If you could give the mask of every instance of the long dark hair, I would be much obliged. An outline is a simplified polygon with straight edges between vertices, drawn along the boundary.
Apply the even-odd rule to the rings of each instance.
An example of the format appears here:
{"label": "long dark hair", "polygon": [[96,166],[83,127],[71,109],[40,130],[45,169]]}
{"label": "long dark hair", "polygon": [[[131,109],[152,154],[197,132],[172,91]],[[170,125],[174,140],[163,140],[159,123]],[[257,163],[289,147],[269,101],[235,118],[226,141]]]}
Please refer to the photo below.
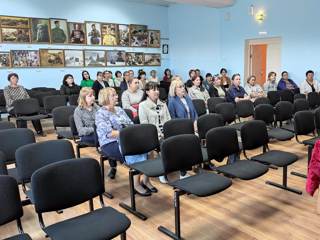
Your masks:
{"label": "long dark hair", "polygon": [[151,81],[151,82],[146,83],[144,91],[144,94],[142,98],[142,101],[146,100],[148,96],[147,93],[147,91],[160,89],[160,85],[158,83],[154,82]]}
{"label": "long dark hair", "polygon": [[[87,70],[83,70],[82,73],[82,80],[87,80],[91,79],[89,72]],[[89,79],[85,79],[84,74],[85,73],[87,73],[89,77]]]}
{"label": "long dark hair", "polygon": [[[63,85],[66,86],[68,86],[67,81],[66,82],[67,78],[72,77],[74,80],[73,75],[69,74],[65,74],[67,75],[64,75],[63,81]],[[73,84],[74,85],[75,85],[74,81]]]}
{"label": "long dark hair", "polygon": [[172,74],[170,69],[168,67],[166,70],[165,68],[164,75],[167,76],[167,71],[171,72],[170,73],[170,77],[172,77]]}

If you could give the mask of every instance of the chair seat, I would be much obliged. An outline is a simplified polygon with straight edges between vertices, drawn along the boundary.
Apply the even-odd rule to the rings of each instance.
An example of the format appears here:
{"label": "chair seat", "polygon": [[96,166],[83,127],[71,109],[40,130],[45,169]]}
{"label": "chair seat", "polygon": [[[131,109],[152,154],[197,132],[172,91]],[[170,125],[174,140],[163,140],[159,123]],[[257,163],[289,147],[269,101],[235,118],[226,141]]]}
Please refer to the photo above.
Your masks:
{"label": "chair seat", "polygon": [[235,177],[244,180],[249,180],[254,179],[263,175],[269,170],[268,166],[254,161],[246,160],[239,160],[232,164],[225,165],[217,168],[216,170],[221,173],[227,174],[233,177]]}
{"label": "chair seat", "polygon": [[28,121],[37,120],[44,119],[48,117],[47,115],[39,114],[40,115],[25,116],[21,116],[16,118],[16,120],[21,120]]}
{"label": "chair seat", "polygon": [[278,140],[281,141],[286,141],[292,139],[294,137],[294,133],[290,131],[280,128],[270,128],[272,129],[268,129],[268,134],[269,138],[273,138]]}
{"label": "chair seat", "polygon": [[159,158],[152,160],[148,160],[140,162],[130,165],[130,168],[134,169],[144,174],[149,177],[158,177],[164,175],[164,170],[163,163],[161,157],[157,157]]}
{"label": "chair seat", "polygon": [[251,160],[253,160],[264,163],[274,165],[278,167],[282,167],[287,166],[293,163],[298,160],[298,158],[295,154],[287,152],[276,150],[272,150],[265,153],[252,157]]}
{"label": "chair seat", "polygon": [[130,220],[123,214],[114,209],[110,207],[104,207],[80,216],[69,219],[49,226],[44,229],[44,230],[48,235],[51,239],[58,240],[76,239],[77,240],[94,240],[111,239],[126,231],[131,224]]}
{"label": "chair seat", "polygon": [[294,133],[295,132],[294,125],[293,123],[291,123],[287,124],[282,125],[281,129],[282,128],[283,129]]}
{"label": "chair seat", "polygon": [[59,138],[73,139],[73,135],[71,130],[67,130],[57,129],[56,132],[58,136],[58,138],[61,137]]}
{"label": "chair seat", "polygon": [[2,240],[32,240],[30,236],[27,234],[20,234],[18,235],[16,235]]}
{"label": "chair seat", "polygon": [[204,197],[212,195],[220,192],[226,189],[231,186],[232,182],[231,180],[223,176],[217,175],[219,174],[209,173],[203,173],[195,175],[182,179],[180,179],[169,184],[175,188],[185,191],[187,193],[195,195],[200,197]]}
{"label": "chair seat", "polygon": [[315,145],[316,141],[320,140],[320,137],[313,137],[315,138],[308,139],[303,141],[303,143],[304,145],[313,146]]}

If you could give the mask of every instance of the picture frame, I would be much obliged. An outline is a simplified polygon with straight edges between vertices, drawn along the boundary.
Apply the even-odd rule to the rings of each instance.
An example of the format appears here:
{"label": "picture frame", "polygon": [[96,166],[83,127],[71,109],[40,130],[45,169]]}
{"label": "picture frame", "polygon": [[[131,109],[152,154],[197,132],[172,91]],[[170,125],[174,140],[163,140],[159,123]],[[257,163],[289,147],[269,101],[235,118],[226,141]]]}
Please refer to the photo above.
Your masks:
{"label": "picture frame", "polygon": [[168,54],[169,52],[169,45],[167,44],[162,44],[162,54]]}
{"label": "picture frame", "polygon": [[104,23],[102,24],[101,25],[101,29],[102,45],[105,46],[118,46],[119,44],[119,37],[118,28],[118,24],[112,23]]}
{"label": "picture frame", "polygon": [[86,32],[86,41],[87,45],[101,45],[101,23],[97,22],[85,22]]}
{"label": "picture frame", "polygon": [[161,39],[160,36],[160,30],[148,30],[148,47],[151,48],[160,48]]}
{"label": "picture frame", "polygon": [[50,24],[49,19],[41,18],[32,18],[30,19],[31,31],[31,42],[34,43],[50,43]]}
{"label": "picture frame", "polygon": [[141,25],[131,24],[130,27],[130,46],[133,47],[148,47],[148,30],[146,25]]}
{"label": "picture frame", "polygon": [[65,49],[64,52],[64,59],[65,67],[72,68],[80,67],[84,67],[84,54],[83,50],[75,49]]}
{"label": "picture frame", "polygon": [[126,66],[126,52],[121,50],[108,50],[107,53],[107,67],[121,67]]}
{"label": "picture frame", "polygon": [[30,33],[30,29],[24,28],[1,28],[1,41],[4,43],[30,43],[31,39]]}
{"label": "picture frame", "polygon": [[6,68],[10,68],[11,66],[11,59],[10,52],[0,52],[0,69]]}
{"label": "picture frame", "polygon": [[130,45],[130,29],[129,25],[125,24],[118,24],[118,28],[119,42],[119,46],[124,47],[129,47]]}
{"label": "picture frame", "polygon": [[50,68],[63,68],[64,66],[64,50],[62,49],[41,49],[39,50],[40,58],[40,65],[41,67]]}
{"label": "picture frame", "polygon": [[144,65],[147,66],[161,66],[161,54],[155,53],[144,53]]}
{"label": "picture frame", "polygon": [[86,36],[85,25],[84,23],[76,22],[68,22],[67,25],[68,23],[69,43],[72,44],[86,44]]}
{"label": "picture frame", "polygon": [[67,21],[66,19],[50,18],[50,39],[51,44],[68,44],[69,40],[68,39],[69,34],[68,33]]}
{"label": "picture frame", "polygon": [[30,19],[26,17],[8,16],[0,16],[0,27],[3,28],[30,28]]}
{"label": "picture frame", "polygon": [[84,51],[85,67],[106,67],[106,51],[102,50],[86,50]]}
{"label": "picture frame", "polygon": [[40,67],[40,60],[39,51],[37,50],[12,50],[10,51],[11,61],[11,67],[18,68],[33,68]]}
{"label": "picture frame", "polygon": [[144,53],[140,52],[126,52],[126,60],[127,66],[144,66]]}

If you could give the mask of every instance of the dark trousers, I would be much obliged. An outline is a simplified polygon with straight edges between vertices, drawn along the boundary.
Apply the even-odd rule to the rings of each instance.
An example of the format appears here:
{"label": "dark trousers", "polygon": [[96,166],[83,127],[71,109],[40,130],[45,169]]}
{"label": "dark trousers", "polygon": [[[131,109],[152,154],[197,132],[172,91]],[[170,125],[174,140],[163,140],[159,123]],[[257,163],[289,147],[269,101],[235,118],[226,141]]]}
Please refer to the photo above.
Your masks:
{"label": "dark trousers", "polygon": [[[43,131],[42,126],[40,120],[32,120],[32,122],[33,126],[37,133],[42,133]],[[16,120],[16,124],[17,128],[27,128],[27,121],[23,120]],[[14,115],[14,110],[11,110],[9,113],[9,114],[14,116],[15,114]]]}
{"label": "dark trousers", "polygon": [[97,146],[96,139],[96,137],[94,133],[92,133],[92,134],[84,136],[81,136],[80,138],[81,142],[86,143],[88,143],[93,144]]}
{"label": "dark trousers", "polygon": [[124,160],[123,156],[120,151],[118,142],[111,142],[113,143],[106,144],[101,147],[101,150],[104,155],[109,157],[109,163],[110,167],[116,168],[115,167],[117,166],[117,160],[121,161],[119,162],[124,162]]}

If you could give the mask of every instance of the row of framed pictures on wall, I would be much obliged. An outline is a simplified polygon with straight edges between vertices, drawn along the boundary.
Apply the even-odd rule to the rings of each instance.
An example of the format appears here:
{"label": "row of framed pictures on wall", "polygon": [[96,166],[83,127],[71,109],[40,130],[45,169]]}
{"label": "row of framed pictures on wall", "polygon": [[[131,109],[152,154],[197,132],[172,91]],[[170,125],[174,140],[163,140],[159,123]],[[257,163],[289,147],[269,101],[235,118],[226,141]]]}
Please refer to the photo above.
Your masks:
{"label": "row of framed pictures on wall", "polygon": [[12,50],[9,52],[0,52],[0,68],[34,68],[41,67],[52,68],[59,67],[57,68],[70,67],[108,67],[139,66],[161,66],[161,54],[157,53],[129,52],[118,50],[87,50],[65,49],[42,49],[38,50]]}
{"label": "row of framed pictures on wall", "polygon": [[141,47],[160,48],[160,30],[149,30],[146,25],[108,23],[94,22],[87,21],[83,23],[79,22],[69,22],[65,19],[49,18],[51,19],[7,16],[0,16],[0,41],[4,43],[32,43],[61,44],[94,45],[130,47]]}

